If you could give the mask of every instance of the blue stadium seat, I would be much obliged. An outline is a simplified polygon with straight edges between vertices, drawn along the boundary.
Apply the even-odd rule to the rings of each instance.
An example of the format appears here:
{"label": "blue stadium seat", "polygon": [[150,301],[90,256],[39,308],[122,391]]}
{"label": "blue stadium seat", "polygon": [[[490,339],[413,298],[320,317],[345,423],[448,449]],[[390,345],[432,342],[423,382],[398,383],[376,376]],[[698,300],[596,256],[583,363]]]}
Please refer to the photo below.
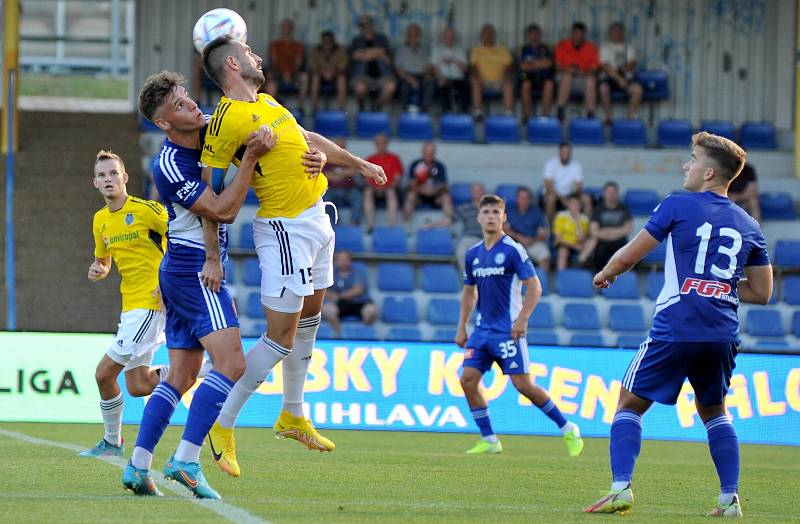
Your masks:
{"label": "blue stadium seat", "polygon": [[384,298],[381,309],[382,313],[382,321],[388,323],[411,324],[416,324],[418,321],[417,307],[414,299],[409,297],[388,296]]}
{"label": "blue stadium seat", "polygon": [[560,343],[557,333],[550,331],[528,330],[526,339],[529,345],[547,346],[558,346]]}
{"label": "blue stadium seat", "polygon": [[454,255],[454,249],[452,236],[448,228],[435,228],[426,230],[422,229],[417,232],[417,253],[421,254],[440,255]]}
{"label": "blue stadium seat", "polygon": [[408,253],[408,247],[406,231],[400,227],[376,227],[372,234],[373,242],[373,251],[379,253],[399,253],[404,254]]}
{"label": "blue stadium seat", "polygon": [[302,109],[300,108],[295,107],[290,109],[290,112],[294,117],[297,123],[297,124],[302,126],[303,115],[302,114]]}
{"label": "blue stadium seat", "polygon": [[249,188],[244,202],[244,206],[259,206],[259,200],[255,192],[252,188]]}
{"label": "blue stadium seat", "polygon": [[785,333],[782,324],[781,316],[779,310],[774,308],[758,308],[748,310],[746,318],[746,329],[748,334],[758,337],[782,337]]}
{"label": "blue stadium seat", "polygon": [[245,286],[254,287],[259,287],[261,282],[261,272],[258,258],[254,257],[247,257],[243,262],[243,267],[244,271],[242,282]]}
{"label": "blue stadium seat", "polygon": [[777,149],[777,144],[775,130],[774,126],[770,123],[766,122],[745,122],[740,129],[740,142],[743,147],[748,150],[753,149]]}
{"label": "blue stadium seat", "polygon": [[361,228],[357,226],[345,225],[338,225],[334,227],[335,235],[335,239],[336,249],[345,250],[354,253],[360,253],[364,251],[363,234]]}
{"label": "blue stadium seat", "polygon": [[238,269],[234,260],[229,258],[227,262],[224,267],[224,280],[227,285],[236,285],[238,281]]}
{"label": "blue stadium seat", "polygon": [[793,240],[784,239],[776,241],[774,264],[786,268],[793,268],[800,269],[800,240]]}
{"label": "blue stadium seat", "polygon": [[756,351],[765,351],[763,352],[789,350],[790,346],[789,342],[782,338],[769,338],[765,339],[757,339],[750,348]]}
{"label": "blue stadium seat", "polygon": [[572,143],[576,145],[604,145],[605,141],[603,124],[601,120],[597,118],[573,118],[569,124],[569,138]]}
{"label": "blue stadium seat", "polygon": [[260,319],[264,318],[263,306],[262,305],[260,292],[253,292],[248,295],[247,299],[247,303],[246,316],[255,319]]}
{"label": "blue stadium seat", "polygon": [[648,101],[665,100],[669,99],[670,93],[668,75],[665,71],[659,70],[640,70],[636,76],[643,88],[643,99]]}
{"label": "blue stadium seat", "polygon": [[769,220],[794,220],[796,217],[794,206],[794,202],[790,193],[786,192],[766,192],[758,194],[763,218]]}
{"label": "blue stadium seat", "polygon": [[239,237],[238,248],[245,249],[255,249],[255,245],[253,235],[253,226],[251,222],[247,222],[241,225],[239,233]]}
{"label": "blue stadium seat", "polygon": [[528,324],[528,328],[551,329],[555,327],[555,321],[551,305],[549,302],[539,302],[536,307],[533,313],[529,318]]}
{"label": "blue stadium seat", "polygon": [[709,120],[705,121],[701,121],[700,130],[724,137],[734,141],[736,140],[736,135],[735,128],[732,122],[721,120]]}
{"label": "blue stadium seat", "polygon": [[332,138],[349,135],[348,122],[347,114],[344,111],[331,110],[327,111],[317,111],[314,117],[314,131],[329,138]]}
{"label": "blue stadium seat", "polygon": [[348,322],[342,324],[342,339],[359,340],[376,340],[378,337],[374,326],[361,324],[362,323],[352,323]]}
{"label": "blue stadium seat", "polygon": [[439,123],[440,127],[440,138],[444,141],[471,142],[475,142],[475,130],[474,123],[471,117],[466,114],[446,113],[441,116]]}
{"label": "blue stadium seat", "polygon": [[575,333],[571,335],[570,342],[570,346],[585,347],[604,347],[605,343],[603,335],[599,332],[592,332],[588,333]]}
{"label": "blue stadium seat", "polygon": [[562,320],[562,324],[566,329],[581,330],[597,330],[600,328],[599,323],[599,319],[597,310],[594,304],[588,303],[568,303],[564,305]]}
{"label": "blue stadium seat", "polygon": [[646,281],[646,297],[652,300],[656,300],[663,287],[665,279],[663,272],[659,271],[653,271],[648,273]]}
{"label": "blue stadium seat", "polygon": [[413,327],[391,327],[388,331],[387,336],[387,340],[398,341],[406,341],[417,342],[422,340],[422,335],[420,329]]}
{"label": "blue stadium seat", "polygon": [[456,335],[456,330],[452,328],[439,328],[434,331],[432,341],[453,343]]}
{"label": "blue stadium seat", "polygon": [[549,274],[546,272],[537,268],[537,275],[539,278],[542,289],[542,297],[549,295]]}
{"label": "blue stadium seat", "polygon": [[248,322],[244,319],[241,319],[240,329],[242,337],[247,337],[256,338],[261,336],[266,330],[266,323],[258,321],[254,322]]}
{"label": "blue stadium seat", "polygon": [[692,129],[691,124],[688,120],[678,119],[667,119],[660,122],[658,126],[658,145],[662,147],[678,147],[682,148],[687,147],[691,144]]}
{"label": "blue stadium seat", "polygon": [[447,325],[452,326],[457,324],[459,319],[460,303],[457,299],[444,299],[434,298],[429,301],[427,310],[428,314],[428,321],[434,325]]}
{"label": "blue stadium seat", "polygon": [[628,272],[624,273],[617,278],[614,284],[607,288],[602,290],[602,294],[609,299],[626,299],[639,300],[639,293],[638,280],[636,274],[631,271]]}
{"label": "blue stadium seat", "polygon": [[410,292],[414,290],[414,270],[412,265],[407,263],[379,263],[377,270],[377,286],[379,290],[384,291]]}
{"label": "blue stadium seat", "polygon": [[383,132],[387,135],[391,135],[390,123],[388,114],[381,112],[368,112],[364,111],[357,114],[356,121],[356,135],[360,138],[365,138],[370,139]]}
{"label": "blue stadium seat", "polygon": [[782,301],[792,305],[800,305],[800,276],[784,276],[782,283],[782,293],[781,291]]}
{"label": "blue stadium seat", "polygon": [[647,329],[644,319],[644,313],[640,305],[616,304],[612,304],[609,310],[609,328],[614,331],[629,331],[642,332]]}
{"label": "blue stadium seat", "polygon": [[399,139],[426,140],[433,140],[433,126],[431,118],[427,113],[402,113],[398,119],[397,128],[397,134]]}
{"label": "blue stadium seat", "polygon": [[646,127],[643,121],[638,119],[618,119],[613,121],[611,131],[613,144],[617,146],[646,146],[648,142],[647,137]]}
{"label": "blue stadium seat", "polygon": [[504,199],[507,207],[515,207],[516,203],[516,192],[521,186],[517,184],[499,184],[496,189],[494,193]]}
{"label": "blue stadium seat", "polygon": [[472,198],[471,193],[471,183],[461,182],[453,182],[450,187],[450,193],[453,201],[453,205],[457,206],[463,203],[470,202]]}
{"label": "blue stadium seat", "polygon": [[424,264],[421,269],[421,273],[422,287],[423,291],[430,293],[455,293],[459,291],[460,285],[460,280],[459,275],[454,266],[449,264]]}
{"label": "blue stadium seat", "polygon": [[517,120],[514,116],[506,115],[491,115],[486,118],[485,125],[485,138],[487,143],[518,143],[520,139],[519,124]]}
{"label": "blue stadium seat", "polygon": [[643,263],[650,264],[663,265],[665,261],[666,255],[666,242],[661,242],[660,244],[645,256],[642,260]]}
{"label": "blue stadium seat", "polygon": [[792,334],[796,337],[800,337],[800,310],[793,312],[792,321]]}
{"label": "blue stadium seat", "polygon": [[624,199],[624,202],[634,216],[649,216],[660,201],[660,197],[657,191],[650,189],[627,189]]}
{"label": "blue stadium seat", "polygon": [[559,295],[567,297],[579,297],[586,298],[593,297],[595,294],[592,284],[592,275],[588,270],[582,269],[564,269],[556,274],[556,291]]}
{"label": "blue stadium seat", "polygon": [[617,337],[616,347],[625,348],[639,348],[642,343],[646,338],[646,335],[628,335],[624,334]]}
{"label": "blue stadium seat", "polygon": [[527,125],[527,138],[529,142],[536,144],[550,144],[557,145],[563,141],[561,125],[558,119],[553,117],[533,117],[528,120]]}
{"label": "blue stadium seat", "polygon": [[326,322],[322,322],[319,326],[317,333],[317,339],[320,340],[332,339],[336,338],[335,334],[331,326]]}

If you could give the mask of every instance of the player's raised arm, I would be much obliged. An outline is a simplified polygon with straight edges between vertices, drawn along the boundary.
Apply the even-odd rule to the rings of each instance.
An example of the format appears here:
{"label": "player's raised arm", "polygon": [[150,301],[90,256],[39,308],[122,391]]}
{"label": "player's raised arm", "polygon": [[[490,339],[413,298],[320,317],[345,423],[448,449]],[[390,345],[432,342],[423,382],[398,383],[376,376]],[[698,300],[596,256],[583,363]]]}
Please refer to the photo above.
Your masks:
{"label": "player's raised arm", "polygon": [[303,129],[306,139],[312,147],[317,148],[327,156],[327,161],[333,164],[345,167],[351,167],[357,170],[363,176],[374,180],[382,185],[386,182],[387,178],[382,168],[379,166],[354,155],[321,135]]}
{"label": "player's raised arm", "polygon": [[473,311],[478,298],[476,285],[465,285],[463,289],[460,304],[460,309],[459,320],[456,333],[455,342],[460,347],[465,347],[468,338],[466,330],[466,326]]}
{"label": "player's raised arm", "polygon": [[771,264],[766,265],[750,266],[744,266],[744,272],[747,278],[739,281],[737,287],[737,294],[741,302],[765,305],[771,300],[773,285],[773,272]]}
{"label": "player's raised arm", "polygon": [[606,288],[615,281],[617,276],[628,271],[651,251],[657,247],[660,242],[649,233],[646,229],[642,229],[633,239],[615,253],[603,269],[593,277],[593,285],[597,288]]}

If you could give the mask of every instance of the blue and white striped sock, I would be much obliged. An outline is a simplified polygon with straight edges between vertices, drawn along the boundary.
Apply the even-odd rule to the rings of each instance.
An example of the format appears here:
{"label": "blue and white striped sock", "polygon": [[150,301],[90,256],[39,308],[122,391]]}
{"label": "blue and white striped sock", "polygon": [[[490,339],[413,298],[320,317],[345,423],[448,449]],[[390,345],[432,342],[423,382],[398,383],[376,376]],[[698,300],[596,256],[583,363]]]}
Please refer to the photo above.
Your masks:
{"label": "blue and white striped sock", "polygon": [[175,459],[182,462],[198,462],[202,443],[212,426],[219,416],[220,410],[230,393],[234,383],[218,371],[212,370],[204,379],[193,395],[182,439],[175,454]]}
{"label": "blue and white striped sock", "polygon": [[178,391],[167,382],[161,381],[154,390],[145,407],[131,460],[134,467],[141,469],[150,469],[153,450],[163,434],[180,399]]}

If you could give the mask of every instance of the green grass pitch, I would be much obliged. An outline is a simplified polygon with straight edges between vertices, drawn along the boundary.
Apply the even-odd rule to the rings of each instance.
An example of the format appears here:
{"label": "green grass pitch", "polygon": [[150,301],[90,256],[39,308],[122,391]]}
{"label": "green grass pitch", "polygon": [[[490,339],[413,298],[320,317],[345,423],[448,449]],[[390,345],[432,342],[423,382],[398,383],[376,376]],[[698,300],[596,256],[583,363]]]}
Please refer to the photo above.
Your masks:
{"label": "green grass pitch", "polygon": [[[462,453],[478,439],[477,435],[387,432],[325,431],[337,444],[337,450],[329,454],[308,451],[296,442],[274,440],[272,430],[244,428],[237,431],[242,478],[232,480],[212,465],[206,448],[201,459],[210,484],[220,492],[227,503],[270,523],[483,522],[605,522],[623,517],[626,522],[707,522],[705,515],[717,495],[718,481],[705,443],[645,441],[636,472],[634,486],[636,501],[633,512],[625,517],[581,514],[581,509],[599,497],[609,484],[607,439],[587,439],[583,456],[570,460],[559,437],[503,436],[504,454],[495,456],[472,456]],[[0,434],[0,522],[121,522],[225,522],[220,515],[168,490],[160,499],[141,499],[121,490],[121,468],[99,460],[79,458],[70,450],[28,443]],[[800,448],[747,445],[742,448],[741,500],[747,521],[774,522],[800,521]],[[88,447],[101,438],[99,425],[36,424],[1,423],[0,428],[44,439]],[[170,428],[157,450],[154,464],[159,469],[177,443],[181,428]],[[125,426],[123,433],[128,441],[127,454],[135,437],[135,427]]]}

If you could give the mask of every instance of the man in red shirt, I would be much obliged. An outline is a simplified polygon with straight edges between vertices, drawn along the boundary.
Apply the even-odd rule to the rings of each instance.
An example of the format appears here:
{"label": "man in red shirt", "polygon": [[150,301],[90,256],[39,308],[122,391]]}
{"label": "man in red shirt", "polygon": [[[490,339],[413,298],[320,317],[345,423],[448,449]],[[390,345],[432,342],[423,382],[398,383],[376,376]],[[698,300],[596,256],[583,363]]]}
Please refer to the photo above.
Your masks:
{"label": "man in red shirt", "polygon": [[385,198],[389,226],[396,226],[398,211],[398,202],[397,187],[402,178],[403,168],[401,159],[395,154],[387,150],[388,144],[388,137],[383,132],[374,137],[376,152],[368,158],[369,162],[375,163],[383,168],[387,179],[385,185],[380,185],[369,183],[365,185],[363,201],[364,211],[367,227],[367,233],[372,232],[375,224],[375,196]]}
{"label": "man in red shirt", "polygon": [[558,76],[558,95],[557,99],[559,120],[563,121],[565,116],[564,107],[568,101],[572,92],[583,92],[584,102],[588,117],[594,117],[597,97],[596,71],[600,68],[598,48],[590,42],[586,41],[586,25],[581,22],[575,22],[572,26],[570,38],[560,41],[557,45],[555,51],[555,63]]}
{"label": "man in red shirt", "polygon": [[299,107],[304,108],[308,82],[308,77],[304,69],[304,46],[302,42],[295,40],[293,35],[294,25],[292,19],[286,18],[281,21],[280,28],[280,37],[270,42],[268,55],[270,64],[266,84],[266,92],[280,101],[280,94],[297,94],[299,99]]}

